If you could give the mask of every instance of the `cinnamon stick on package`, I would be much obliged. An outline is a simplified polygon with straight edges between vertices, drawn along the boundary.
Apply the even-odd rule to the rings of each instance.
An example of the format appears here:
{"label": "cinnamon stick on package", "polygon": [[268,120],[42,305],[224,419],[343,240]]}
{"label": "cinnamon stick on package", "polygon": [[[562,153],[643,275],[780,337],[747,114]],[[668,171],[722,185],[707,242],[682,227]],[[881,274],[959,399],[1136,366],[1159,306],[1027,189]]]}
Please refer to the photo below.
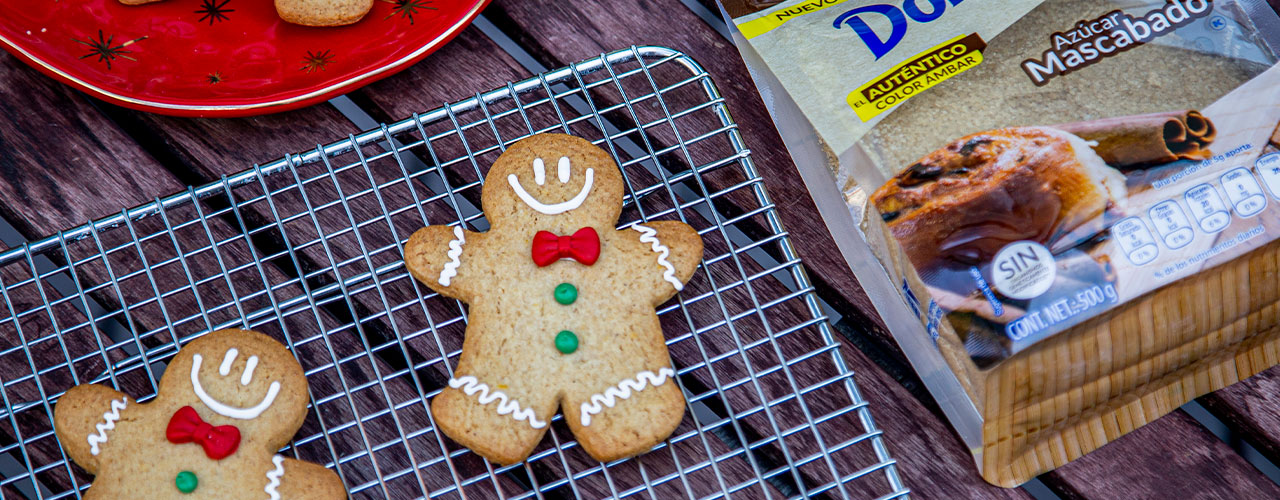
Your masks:
{"label": "cinnamon stick on package", "polygon": [[1208,146],[1215,139],[1216,131],[1211,121],[1195,110],[1182,110],[1133,116],[1115,117],[1056,125],[1054,127],[1095,143],[1091,147],[1107,164],[1120,169],[1126,169],[1166,164],[1178,160],[1204,160],[1211,156]]}
{"label": "cinnamon stick on package", "polygon": [[[1003,3],[939,0],[896,1],[720,0],[740,51],[770,102],[774,120],[843,255],[902,349],[975,456],[975,464],[991,483],[1012,487],[1118,438],[1126,429],[1104,424],[1120,417],[1142,425],[1198,396],[1280,363],[1280,329],[1266,312],[1280,305],[1280,281],[1251,273],[1280,258],[1280,17],[1267,3],[1250,0],[1011,0]],[[1206,290],[1240,290],[1236,295],[1206,297]]]}

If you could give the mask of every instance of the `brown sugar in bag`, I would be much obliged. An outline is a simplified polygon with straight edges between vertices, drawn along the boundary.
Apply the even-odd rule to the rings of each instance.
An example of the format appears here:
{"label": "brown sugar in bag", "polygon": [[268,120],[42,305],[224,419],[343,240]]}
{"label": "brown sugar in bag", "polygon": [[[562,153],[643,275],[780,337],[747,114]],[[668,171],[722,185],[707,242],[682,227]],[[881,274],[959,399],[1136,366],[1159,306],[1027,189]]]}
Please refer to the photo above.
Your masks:
{"label": "brown sugar in bag", "polygon": [[1099,2],[1079,0],[1009,1],[997,8],[976,2],[890,2],[805,8],[795,1],[724,1],[757,84],[773,96],[772,113],[781,134],[841,251],[907,356],[973,454],[984,479],[1008,488],[1066,463],[1184,404],[1277,363],[1280,245],[1280,70],[1274,48],[1280,45],[1280,16],[1251,2],[1190,0]]}
{"label": "brown sugar in bag", "polygon": [[[982,130],[1013,126],[1048,125],[1165,112],[1177,106],[1199,110],[1268,68],[1266,64],[1156,43],[1141,44],[1117,56],[1088,65],[1044,86],[1031,85],[1020,64],[1045,48],[1047,35],[1078,19],[1119,8],[1125,3],[1084,0],[1046,1],[988,43],[983,63],[901,104],[866,136],[864,146],[884,170],[907,164],[955,138]],[[1187,68],[1196,68],[1193,76],[1187,76]]]}

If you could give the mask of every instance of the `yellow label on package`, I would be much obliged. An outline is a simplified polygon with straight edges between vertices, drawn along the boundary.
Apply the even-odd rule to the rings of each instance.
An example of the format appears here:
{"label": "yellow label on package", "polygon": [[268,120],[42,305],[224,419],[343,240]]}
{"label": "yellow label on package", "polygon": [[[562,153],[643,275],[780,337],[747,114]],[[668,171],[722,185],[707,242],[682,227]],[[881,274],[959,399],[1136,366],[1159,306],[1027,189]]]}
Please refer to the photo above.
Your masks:
{"label": "yellow label on package", "polygon": [[847,0],[811,0],[770,13],[769,15],[740,23],[738,27],[745,37],[750,39],[772,30],[797,17],[819,11],[845,2]]}
{"label": "yellow label on package", "polygon": [[910,98],[982,62],[982,51],[987,46],[977,33],[957,37],[929,49],[881,74],[877,78],[848,94],[846,101],[862,121],[866,122]]}

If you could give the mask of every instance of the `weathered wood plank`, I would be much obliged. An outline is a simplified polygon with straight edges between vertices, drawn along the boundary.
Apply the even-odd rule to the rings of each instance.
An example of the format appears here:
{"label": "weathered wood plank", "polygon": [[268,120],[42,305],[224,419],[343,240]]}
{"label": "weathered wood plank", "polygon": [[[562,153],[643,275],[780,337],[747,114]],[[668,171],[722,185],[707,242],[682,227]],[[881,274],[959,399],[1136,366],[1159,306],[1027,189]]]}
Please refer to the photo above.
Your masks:
{"label": "weathered wood plank", "polygon": [[1255,447],[1263,456],[1274,462],[1280,462],[1280,411],[1277,411],[1277,396],[1280,392],[1280,367],[1274,367],[1224,389],[1205,395],[1198,399],[1205,407],[1236,433]]}
{"label": "weathered wood plank", "polygon": [[[768,418],[775,411],[778,419],[789,422],[801,421],[797,408],[761,409],[760,394],[779,394],[796,390],[781,378],[785,371],[776,370],[782,359],[793,359],[804,351],[786,351],[781,357],[763,347],[736,357],[735,335],[747,343],[767,337],[769,327],[777,333],[801,322],[803,305],[798,298],[776,309],[784,311],[770,317],[768,326],[759,318],[736,318],[727,322],[711,297],[704,297],[686,305],[695,324],[691,325],[674,313],[663,317],[666,332],[677,338],[692,328],[701,329],[696,341],[678,341],[671,349],[676,362],[692,369],[691,377],[685,377],[686,388],[704,403],[717,405],[714,411],[722,415],[750,412],[749,426],[741,431],[720,422],[718,430],[732,433],[734,439],[756,442],[773,434]],[[423,110],[445,100],[464,96],[408,91],[420,82],[426,81],[435,73],[421,66],[356,93],[355,99],[376,106],[370,113],[385,120]],[[522,114],[513,113],[497,118],[496,130],[481,126],[468,138],[471,151],[497,149],[499,140],[507,143],[515,137],[558,124],[558,117],[549,103],[536,104],[544,95],[521,96],[525,107]],[[728,487],[754,476],[753,467],[765,474],[792,458],[804,461],[804,452],[789,458],[776,440],[760,448],[763,455],[754,466],[745,462],[716,464]],[[722,259],[686,288],[685,297],[696,296],[713,285],[720,288],[742,281],[742,273],[733,269],[732,259]],[[641,214],[671,214],[671,199],[660,192],[643,194],[641,203],[631,205],[624,211],[623,220],[633,220]],[[797,479],[784,473],[778,476],[799,492],[802,488],[830,482],[830,472],[815,464],[813,473]],[[708,259],[728,254],[729,248],[722,235],[714,231],[705,235]],[[660,182],[641,168],[629,167],[630,193]],[[761,296],[774,297],[790,294],[779,282],[753,284]],[[573,126],[570,131],[591,140],[602,137],[591,120]],[[740,285],[727,300],[735,314],[751,302]],[[706,461],[707,450],[685,449],[677,453],[676,461],[689,466],[688,460]],[[697,228],[710,228],[714,225],[692,210],[683,211],[687,220]],[[712,395],[716,384],[743,387],[726,393],[727,406]],[[488,84],[489,88],[526,75],[516,70],[510,75],[498,75]],[[511,103],[498,103],[487,110],[490,116],[500,116],[514,108]],[[849,447],[845,458],[858,456],[858,462],[867,463],[867,448]],[[752,371],[778,374],[759,383],[752,381]],[[497,151],[490,151],[480,157],[480,169],[485,169]],[[566,102],[557,103],[568,117],[578,116]],[[792,336],[817,335],[812,326]],[[497,53],[498,47],[490,46],[485,48],[481,53]],[[461,116],[458,120],[465,125],[475,116]],[[453,184],[469,180],[458,174]],[[661,469],[646,455],[652,469]],[[749,265],[747,275],[760,270]],[[707,328],[717,320],[724,325]],[[799,435],[783,442],[805,439]],[[697,481],[690,481],[691,488],[700,486]],[[842,423],[855,424],[852,417]],[[747,219],[753,223],[762,223],[757,219]],[[872,489],[859,494],[873,494]]]}
{"label": "weathered wood plank", "polygon": [[1179,410],[1138,429],[1130,434],[1062,467],[1045,477],[1044,481],[1066,499],[1107,498],[1280,498],[1280,488],[1212,434],[1198,425],[1189,415]]}
{"label": "weathered wood plank", "polygon": [[[1256,445],[1263,454],[1273,461],[1280,460],[1280,419],[1276,419],[1276,398],[1270,395],[1276,394],[1276,380],[1280,373],[1277,369],[1271,369],[1238,384],[1205,396],[1200,401],[1238,433]],[[1198,426],[1185,418],[1176,422],[1159,424],[1167,431],[1174,433],[1199,433]],[[1071,488],[1057,473],[1050,473],[1046,480],[1066,488]],[[713,0],[701,0],[705,7],[716,13],[718,8]],[[1280,2],[1270,0],[1272,6],[1280,12]],[[1077,478],[1088,474],[1066,474]]]}
{"label": "weathered wood plank", "polygon": [[[260,185],[234,189],[234,198],[257,247],[291,276],[304,276],[308,287],[317,288],[368,275],[371,269],[399,262],[398,243],[423,224],[423,213],[429,221],[447,222],[457,217],[443,196],[429,201],[422,185],[411,186],[398,163],[375,146],[361,150],[372,166],[366,170],[353,152],[325,164],[304,165],[264,179],[267,196]],[[329,105],[322,105],[288,113],[238,120],[184,120],[137,113],[117,108],[108,108],[108,113],[165,163],[179,168],[184,182],[195,184],[210,182],[260,163],[359,131]],[[456,302],[438,297],[400,272],[399,277],[366,279],[346,289],[346,300],[320,304],[329,313],[357,326],[377,357],[404,374],[412,373],[426,395],[442,387],[450,372],[444,361],[460,349],[463,324]],[[468,454],[456,459],[469,496],[493,495],[494,482],[483,478],[489,467]],[[433,79],[431,86],[452,92],[467,87],[465,75],[445,70],[446,79]],[[510,474],[497,478],[506,494],[518,493],[528,487],[511,481]],[[536,482],[543,471],[517,467],[513,474]],[[383,208],[422,207],[401,210],[389,218],[383,216]],[[445,333],[443,344],[436,342],[432,326]],[[455,66],[470,57],[462,52]],[[465,38],[449,47],[465,46]]]}
{"label": "weathered wood plank", "polygon": [[[528,2],[498,2],[499,10],[486,13],[502,27],[515,26],[520,30],[507,29],[545,64],[552,66],[629,44],[658,43],[679,48],[701,62],[715,77],[746,137],[771,193],[796,240],[807,265],[817,271],[811,274],[839,283],[856,282],[840,259],[790,161],[771,127],[753,126],[771,123],[734,48],[674,2],[654,2],[641,5],[611,3],[608,7]],[[819,287],[823,297],[838,304],[860,305],[861,290],[850,286]],[[1170,431],[1195,432],[1203,430],[1193,423],[1188,426],[1172,425]],[[547,11],[555,11],[557,15],[546,15]],[[611,36],[619,39],[610,45]],[[690,29],[692,25],[705,29]]]}
{"label": "weathered wood plank", "polygon": [[[816,247],[834,248],[834,243],[821,220],[778,135],[735,47],[713,30],[677,0],[660,2],[582,2],[571,4],[560,2],[497,2],[484,14],[545,66],[555,67],[633,45],[661,45],[678,49],[693,57],[711,74],[722,93],[728,97],[727,106],[737,122],[747,144],[751,145],[754,160],[762,172],[769,172],[764,181],[791,233]],[[887,338],[877,317],[860,312],[872,310],[857,280],[849,273],[832,275],[814,273],[815,284],[845,310],[859,327]],[[827,251],[815,251],[805,245],[798,249],[807,266],[819,269],[843,265],[839,254]],[[649,132],[663,138],[662,129]]]}
{"label": "weathered wood plank", "polygon": [[[428,221],[447,222],[458,217],[442,198],[423,202],[427,194],[421,184],[411,193],[394,158],[377,158],[378,148],[367,148],[362,152],[372,165],[368,172],[361,165],[347,170],[347,165],[359,159],[350,154],[331,164],[337,175],[321,164],[297,168],[304,188],[288,188],[295,181],[290,173],[268,179],[274,207],[283,219],[303,213],[306,206],[325,206],[314,221],[304,216],[284,224],[297,254],[319,264],[302,266],[307,275],[331,272],[330,259],[343,263],[337,270],[345,279],[400,258],[395,244],[424,223],[416,210],[402,211],[389,222],[381,218],[382,207],[422,206]],[[164,159],[190,167],[196,176],[187,182],[205,182],[287,151],[304,150],[306,146],[288,141],[330,139],[355,131],[333,123],[339,119],[331,108],[317,107],[295,112],[241,121],[176,120],[115,110],[112,117],[132,128],[146,130]],[[483,37],[465,33],[456,42],[423,63],[427,77],[394,91],[418,98],[418,112],[467,95],[463,89],[492,87],[515,78],[520,70],[510,59],[500,60],[501,52]],[[446,375],[428,325],[432,318],[457,317],[455,303],[437,298],[427,290],[401,280],[354,294],[353,300],[367,312],[355,312],[364,324],[392,320],[421,363]],[[635,462],[600,471],[600,465],[576,450],[567,453],[571,472],[595,477],[580,478],[569,488],[590,496],[622,493],[632,485],[655,481],[667,481],[658,488],[671,488],[682,481],[673,479],[670,451],[651,454],[642,461],[647,471],[639,471]],[[469,77],[449,70],[464,64],[487,68],[507,68],[505,74],[492,74],[492,81],[472,82]],[[537,482],[545,484],[566,474],[556,471],[555,458],[539,460],[529,471]],[[441,327],[445,341],[444,352],[452,358],[460,347],[462,322]],[[711,448],[710,454],[721,455],[731,451],[713,440],[705,445],[698,436],[687,434],[675,447]],[[466,152],[456,137],[432,142],[438,157],[455,157]],[[476,169],[468,163],[451,167],[451,181],[474,182]],[[272,215],[265,203],[254,203],[245,209],[263,220]],[[715,481],[695,477],[711,473],[709,468],[697,473],[690,484],[700,488]],[[426,311],[412,305],[427,294]],[[245,146],[228,151],[220,148],[221,143]],[[365,251],[374,253],[371,264],[362,260]],[[478,193],[478,186],[461,193],[464,197]],[[340,203],[338,189],[349,199],[346,204]],[[298,133],[296,124],[307,124],[308,129]],[[477,64],[478,60],[496,59],[493,64]],[[366,177],[375,176],[376,192]],[[337,186],[327,180],[331,175],[339,180]],[[325,176],[319,181],[307,180],[316,175]],[[485,159],[490,162],[496,150]]]}
{"label": "weathered wood plank", "polygon": [[[45,306],[45,296],[56,300],[61,294],[47,282],[31,280],[35,274],[25,261],[0,268],[0,280],[5,306],[0,313],[0,365],[6,367],[0,375],[0,394],[3,398],[6,417],[0,420],[0,448],[30,471],[67,460],[54,436],[48,412],[52,407],[48,402],[78,383],[89,382],[93,377],[106,372],[107,362],[121,359],[118,351],[112,357],[102,350],[93,327],[77,307],[83,305],[74,300],[49,307]],[[77,468],[63,464],[35,474],[36,485],[25,481],[10,486],[29,489],[40,488],[52,492],[66,491],[84,484],[86,478]],[[122,390],[143,394],[154,391],[150,381],[136,376],[120,376],[115,379]]]}
{"label": "weathered wood plank", "polygon": [[[142,334],[141,347],[164,350],[176,335],[184,336],[272,305],[265,287],[280,285],[273,294],[279,301],[301,292],[298,286],[273,266],[255,267],[253,250],[235,226],[216,216],[206,224],[179,225],[212,210],[207,206],[172,208],[165,217],[147,218],[94,238],[69,245],[69,256],[90,296]],[[5,54],[0,70],[4,87],[29,89],[20,96],[8,93],[0,102],[9,119],[0,129],[0,141],[23,153],[5,159],[0,199],[21,201],[4,204],[0,212],[31,238],[183,189],[179,181],[82,97],[24,67]],[[375,480],[374,460],[389,471],[409,466],[411,452],[417,461],[431,460],[435,443],[420,442],[370,452],[388,438],[373,431],[395,427],[394,418],[415,428],[430,425],[424,405],[411,405],[391,413],[386,398],[398,403],[421,399],[417,390],[402,374],[382,384],[368,377],[380,360],[361,355],[365,350],[350,321],[300,310],[281,317],[269,317],[253,327],[290,342],[307,371],[318,413],[309,418],[298,436],[313,436],[298,446],[300,456],[321,460],[335,453],[346,459],[342,467],[349,485],[369,487]],[[374,483],[367,493],[404,495],[421,489],[412,472],[382,488]],[[108,259],[93,259],[98,240],[108,251]],[[176,240],[155,233],[166,229],[165,220],[175,227]],[[128,244],[130,230],[146,241],[139,245]],[[332,361],[334,356],[350,358],[339,369]],[[365,418],[364,429],[349,424],[357,417]],[[112,354],[118,356],[124,345],[115,345]],[[96,286],[115,281],[121,286]],[[52,260],[65,261],[61,255],[51,255]],[[203,312],[214,318],[206,323]],[[383,365],[384,374],[395,371]],[[129,373],[145,375],[141,369]]]}
{"label": "weathered wood plank", "polygon": [[[690,37],[679,33],[670,33],[672,29],[655,28],[642,22],[635,27],[622,25],[627,23],[618,19],[618,26],[613,26],[609,20],[584,14],[576,14],[577,10],[600,9],[599,6],[581,5],[564,5],[509,3],[498,3],[499,12],[485,15],[493,15],[493,19],[503,27],[505,32],[514,37],[526,47],[533,46],[538,47],[549,40],[559,40],[550,50],[562,50],[566,52],[549,55],[545,54],[538,57],[545,66],[558,66],[595,55],[600,51],[616,49],[629,43],[644,43],[646,37],[658,38],[663,37],[662,42],[688,50],[687,46],[672,42],[672,38],[683,41]],[[941,422],[934,419],[924,428],[931,428],[946,439],[909,440],[910,444],[905,444],[906,448],[925,447],[914,451],[929,451],[918,460],[907,458],[897,449],[897,438],[890,440],[891,449],[895,450],[895,457],[907,463],[937,467],[944,470],[922,474],[907,474],[910,487],[910,477],[926,476],[947,478],[929,486],[939,487],[950,496],[957,496],[956,491],[966,491],[961,496],[1019,496],[1021,492],[1015,491],[999,490],[985,485],[972,470],[972,460]],[[877,400],[872,405],[872,412],[877,414],[879,422],[884,426],[893,427],[886,422],[900,423],[913,422],[913,418],[887,418],[883,415],[901,412],[901,414],[916,414],[925,413],[914,400],[907,404],[915,407],[910,409],[903,408],[902,397],[896,402],[883,404]],[[667,5],[665,6],[648,6],[648,9],[662,10],[663,20],[688,14],[683,6]],[[721,83],[722,91],[731,97],[728,103],[739,122],[745,114],[741,105],[724,85],[720,78],[716,80]],[[849,358],[861,358],[862,366],[856,366],[854,370],[864,373],[878,370],[862,356],[856,353]],[[955,461],[953,467],[938,467],[939,462],[937,450],[933,446],[947,451],[941,455]],[[782,157],[765,155],[763,159],[756,157],[759,166],[785,159],[785,151],[778,150]],[[890,391],[876,390],[873,395],[880,396],[890,393],[905,394],[905,391],[890,380],[887,384],[894,388]],[[613,19],[622,18],[630,20],[639,19],[634,12],[626,12],[622,14],[612,13],[604,17]],[[625,10],[646,9],[635,5],[610,5],[608,10],[621,9]],[[694,53],[694,57],[707,65],[710,61],[725,58],[712,58]],[[765,182],[773,195],[774,199],[789,198],[797,198],[794,196],[779,196],[771,191],[774,187],[766,178]],[[636,37],[614,43],[609,43],[610,37]],[[763,148],[749,142],[755,157]],[[913,433],[918,431],[919,426],[912,423],[900,429],[910,428]],[[652,33],[650,29],[659,34],[637,37],[636,32]],[[527,38],[520,33],[539,33],[537,38]],[[782,208],[783,218],[793,208],[789,205]],[[824,434],[840,437],[839,433],[824,429]],[[673,22],[672,26],[688,27],[692,24]],[[615,35],[603,35],[615,29],[622,29]],[[386,106],[403,105],[403,102],[389,102]],[[748,141],[754,141],[748,129],[743,131],[749,136]],[[786,168],[792,168],[790,161],[786,160]],[[732,52],[732,60],[737,60],[736,52]],[[693,19],[691,23],[700,23],[700,20]],[[732,46],[724,46],[724,49],[732,50]],[[872,391],[864,390],[864,394],[872,394]],[[574,19],[566,24],[563,19]],[[680,358],[680,353],[674,352],[675,357]],[[560,28],[551,24],[564,24]],[[807,261],[810,254],[803,254]],[[768,133],[773,135],[773,130],[769,128]],[[823,229],[818,226],[818,230],[825,234]],[[536,18],[545,18],[541,22]],[[808,197],[804,196],[804,201],[808,201]],[[704,40],[702,45],[709,45]],[[750,96],[754,96],[753,89]],[[800,226],[805,224],[794,223]],[[745,74],[745,70],[739,70]]]}

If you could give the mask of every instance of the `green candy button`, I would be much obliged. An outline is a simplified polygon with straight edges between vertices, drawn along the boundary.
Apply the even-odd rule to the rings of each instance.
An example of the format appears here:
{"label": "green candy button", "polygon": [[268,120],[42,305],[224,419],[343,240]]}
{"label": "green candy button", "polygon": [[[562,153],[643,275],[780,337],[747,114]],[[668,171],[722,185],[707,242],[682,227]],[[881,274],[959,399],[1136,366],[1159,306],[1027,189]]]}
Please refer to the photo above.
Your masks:
{"label": "green candy button", "polygon": [[570,354],[576,351],[580,342],[574,333],[567,330],[563,330],[558,333],[555,338],[555,346],[562,354]]}
{"label": "green candy button", "polygon": [[185,494],[193,492],[198,487],[198,478],[192,471],[183,471],[178,473],[175,479],[175,485],[180,492]]}
{"label": "green candy button", "polygon": [[554,289],[554,295],[555,299],[559,304],[566,305],[574,303],[577,297],[577,290],[574,285],[567,283],[562,283]]}

